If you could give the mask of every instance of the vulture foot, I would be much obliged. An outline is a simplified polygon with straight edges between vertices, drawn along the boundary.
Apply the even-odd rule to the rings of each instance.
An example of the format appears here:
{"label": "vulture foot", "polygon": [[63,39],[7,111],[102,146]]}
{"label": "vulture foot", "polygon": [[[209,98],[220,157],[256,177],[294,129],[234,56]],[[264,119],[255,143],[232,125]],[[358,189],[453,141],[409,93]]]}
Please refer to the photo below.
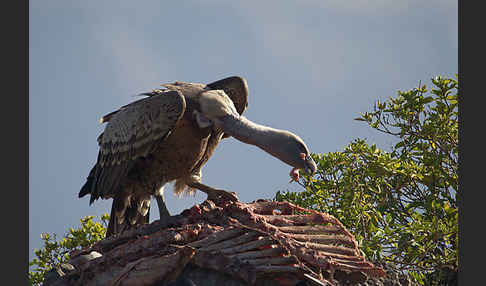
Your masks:
{"label": "vulture foot", "polygon": [[235,192],[230,192],[223,190],[215,189],[213,190],[205,193],[208,195],[207,200],[210,200],[215,202],[222,201],[239,201],[239,200]]}
{"label": "vulture foot", "polygon": [[235,192],[229,192],[224,190],[216,189],[213,188],[203,184],[196,182],[192,183],[186,185],[197,189],[206,193],[208,197],[207,196],[207,200],[210,200],[214,202],[227,201],[239,201],[239,199],[236,194]]}

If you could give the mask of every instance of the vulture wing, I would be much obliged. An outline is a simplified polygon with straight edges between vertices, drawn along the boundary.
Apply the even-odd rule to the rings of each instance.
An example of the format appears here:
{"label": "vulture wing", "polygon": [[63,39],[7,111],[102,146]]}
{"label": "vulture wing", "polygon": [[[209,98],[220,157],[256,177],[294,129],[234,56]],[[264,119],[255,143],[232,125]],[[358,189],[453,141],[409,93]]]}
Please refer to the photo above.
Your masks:
{"label": "vulture wing", "polygon": [[119,164],[124,161],[133,160],[139,157],[145,157],[161,139],[169,134],[183,114],[185,109],[185,101],[183,95],[177,91],[167,91],[134,102],[121,108],[119,111],[111,116],[103,134],[98,140],[101,156],[99,163],[102,166]]}
{"label": "vulture wing", "polygon": [[243,77],[234,76],[230,77],[207,84],[207,87],[214,90],[217,89],[223,90],[229,96],[233,102],[237,110],[240,115],[245,111],[248,105],[248,86],[246,81]]}
{"label": "vulture wing", "polygon": [[[243,77],[233,76],[213,82],[214,83],[207,84],[207,87],[214,90],[217,89],[223,90],[230,98],[233,102],[236,108],[237,112],[241,115],[246,109],[248,105],[248,86],[246,81]],[[225,133],[222,138],[227,138],[231,136]]]}
{"label": "vulture wing", "polygon": [[147,97],[127,105],[103,117],[100,121],[108,123],[104,131],[98,139],[100,149],[97,163],[91,172],[85,185],[79,193],[79,198],[91,192],[91,202],[100,197],[112,197],[116,192],[121,179],[125,177],[133,164],[135,159],[146,156],[154,150],[162,140],[168,136],[184,113],[186,105],[183,95],[177,91],[156,92]]}

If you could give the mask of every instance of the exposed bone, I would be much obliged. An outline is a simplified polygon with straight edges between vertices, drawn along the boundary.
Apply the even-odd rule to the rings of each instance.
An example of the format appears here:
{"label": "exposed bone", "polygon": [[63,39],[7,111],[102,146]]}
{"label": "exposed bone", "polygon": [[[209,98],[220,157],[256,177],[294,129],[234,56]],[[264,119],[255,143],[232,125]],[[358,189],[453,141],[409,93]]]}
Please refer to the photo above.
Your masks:
{"label": "exposed bone", "polygon": [[373,264],[369,262],[365,261],[352,261],[344,259],[334,258],[330,261],[351,266],[360,267],[373,267]]}
{"label": "exposed bone", "polygon": [[301,271],[300,269],[292,266],[285,266],[265,265],[259,265],[261,266],[256,266],[256,270],[259,271],[267,273],[271,273],[280,272],[284,273],[293,272],[297,272]]}
{"label": "exposed bone", "polygon": [[269,237],[263,237],[260,239],[251,241],[234,247],[228,248],[221,250],[222,253],[225,254],[237,253],[246,251],[256,249],[260,247],[269,245],[275,242],[274,241],[273,239]]}
{"label": "exposed bone", "polygon": [[360,256],[350,255],[345,255],[328,252],[323,251],[319,251],[319,254],[325,256],[332,258],[343,259],[341,260],[348,261],[364,261],[364,258]]}
{"label": "exposed bone", "polygon": [[230,240],[223,241],[203,248],[207,251],[218,250],[222,250],[236,246],[240,244],[246,243],[256,238],[260,233],[252,231],[252,232],[245,233],[238,237],[234,238]]}
{"label": "exposed bone", "polygon": [[287,221],[291,221],[292,223],[303,224],[307,224],[311,222],[318,223],[322,223],[322,224],[331,222],[328,218],[324,216],[320,216],[313,214],[308,214],[304,215],[270,215],[266,216],[269,222]]}
{"label": "exposed bone", "polygon": [[311,249],[315,250],[322,251],[321,254],[325,253],[326,252],[344,255],[356,256],[356,253],[354,249],[338,246],[326,245],[314,243],[305,243],[305,247]]}
{"label": "exposed bone", "polygon": [[264,258],[252,259],[244,260],[242,261],[247,262],[252,265],[281,265],[294,264],[298,263],[298,260],[293,256],[288,256],[286,257],[278,257]]}
{"label": "exposed bone", "polygon": [[299,241],[318,243],[327,244],[342,244],[347,245],[351,247],[354,247],[354,241],[350,238],[346,236],[323,235],[317,234],[319,235],[313,234],[309,235],[305,234],[292,234],[289,236]]}
{"label": "exposed bone", "polygon": [[226,240],[241,234],[246,230],[234,228],[229,228],[231,229],[224,230],[210,235],[204,239],[188,244],[193,247],[201,247],[210,245],[216,243],[220,241]]}
{"label": "exposed bone", "polygon": [[258,258],[272,256],[276,256],[280,255],[284,253],[284,249],[281,247],[276,247],[272,248],[260,250],[250,251],[231,255],[227,255],[232,258],[236,258],[241,260]]}
{"label": "exposed bone", "polygon": [[326,286],[331,285],[333,284],[326,280],[321,277],[319,277],[320,279],[316,278],[318,277],[313,277],[313,276],[306,273],[305,272],[303,276],[313,283],[313,285],[322,286]]}
{"label": "exposed bone", "polygon": [[342,228],[332,225],[318,225],[312,226],[306,225],[304,226],[285,226],[279,227],[280,230],[287,233],[302,234],[322,234],[320,233],[329,234],[340,234],[345,233]]}

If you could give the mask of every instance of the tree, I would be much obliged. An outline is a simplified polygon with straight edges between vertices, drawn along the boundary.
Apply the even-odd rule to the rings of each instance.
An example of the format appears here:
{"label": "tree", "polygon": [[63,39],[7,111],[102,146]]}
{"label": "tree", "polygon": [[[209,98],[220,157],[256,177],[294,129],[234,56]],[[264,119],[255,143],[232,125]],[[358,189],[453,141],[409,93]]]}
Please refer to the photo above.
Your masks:
{"label": "tree", "polygon": [[69,258],[69,253],[74,250],[89,246],[104,238],[106,233],[107,224],[109,220],[109,215],[106,213],[101,216],[101,222],[93,222],[93,216],[87,216],[81,219],[81,227],[76,229],[70,228],[68,233],[60,240],[56,241],[56,234],[43,233],[40,238],[44,241],[44,246],[41,250],[34,249],[34,252],[37,258],[34,258],[29,264],[29,266],[37,266],[33,271],[29,271],[29,280],[31,285],[40,285],[44,280],[45,275],[53,268],[67,262]]}
{"label": "tree", "polygon": [[[356,236],[365,255],[370,259],[390,261],[407,271],[421,284],[431,285],[442,278],[436,276],[445,266],[457,269],[458,229],[457,219],[458,171],[458,80],[436,76],[432,81],[433,86],[429,93],[424,84],[405,92],[399,91],[397,96],[383,102],[377,101],[372,112],[366,112],[356,119],[385,134],[393,136],[399,141],[388,152],[381,150],[375,145],[368,145],[364,140],[356,139],[341,152],[311,154],[318,165],[318,172],[312,177],[304,175],[298,183],[306,189],[301,192],[277,192],[275,199],[279,201],[286,200],[303,206],[334,215]],[[431,275],[435,275],[435,279],[425,279]]]}

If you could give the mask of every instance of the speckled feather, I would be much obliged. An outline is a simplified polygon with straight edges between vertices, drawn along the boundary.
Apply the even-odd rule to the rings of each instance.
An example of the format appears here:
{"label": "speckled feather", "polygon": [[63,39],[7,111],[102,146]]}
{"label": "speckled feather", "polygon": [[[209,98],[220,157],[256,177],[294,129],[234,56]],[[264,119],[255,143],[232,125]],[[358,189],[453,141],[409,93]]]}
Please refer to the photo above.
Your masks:
{"label": "speckled feather", "polygon": [[185,110],[186,104],[184,97],[179,91],[167,91],[154,96],[142,99],[124,107],[111,117],[99,142],[101,157],[99,163],[102,167],[106,165],[109,166],[119,164],[124,161],[133,160],[139,157],[145,157],[151,150],[154,144],[163,137],[168,135],[183,115]]}

